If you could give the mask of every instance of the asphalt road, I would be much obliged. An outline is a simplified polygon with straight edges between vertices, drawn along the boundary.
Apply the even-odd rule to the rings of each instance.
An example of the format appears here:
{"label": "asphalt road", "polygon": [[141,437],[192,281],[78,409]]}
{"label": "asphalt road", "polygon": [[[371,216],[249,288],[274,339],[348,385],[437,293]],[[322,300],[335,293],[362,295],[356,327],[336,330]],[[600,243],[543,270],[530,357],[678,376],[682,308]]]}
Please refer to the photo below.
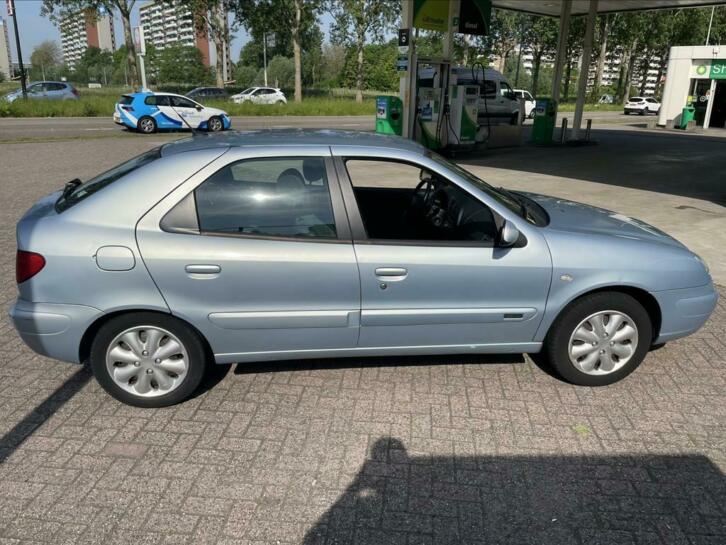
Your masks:
{"label": "asphalt road", "polygon": [[[0,141],[13,139],[73,137],[105,136],[125,132],[122,128],[114,124],[110,117],[72,118],[0,118]],[[286,128],[327,128],[370,131],[374,129],[375,118],[371,116],[240,116],[232,117],[232,127],[236,129]],[[654,117],[642,118],[638,116],[626,116],[619,112],[586,112],[582,120],[592,119],[594,127],[600,124],[642,123],[644,119],[654,119]],[[567,117],[571,126],[573,113],[567,112],[558,116],[558,127],[562,117]]]}
{"label": "asphalt road", "polygon": [[[124,129],[114,123],[110,117],[72,118],[0,118],[0,140],[19,138],[71,137],[101,135],[112,135],[116,133],[123,133]],[[232,126],[236,129],[284,128],[331,128],[351,130],[373,130],[375,120],[372,116],[258,116],[232,117]]]}

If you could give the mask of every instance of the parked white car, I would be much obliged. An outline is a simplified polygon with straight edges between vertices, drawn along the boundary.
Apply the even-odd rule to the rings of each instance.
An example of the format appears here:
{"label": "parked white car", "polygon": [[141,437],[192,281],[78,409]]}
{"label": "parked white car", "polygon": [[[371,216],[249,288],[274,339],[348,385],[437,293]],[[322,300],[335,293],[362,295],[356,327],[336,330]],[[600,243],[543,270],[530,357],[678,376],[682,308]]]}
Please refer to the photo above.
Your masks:
{"label": "parked white car", "polygon": [[524,99],[525,107],[525,117],[530,118],[534,116],[534,112],[536,104],[536,101],[529,91],[521,89],[514,89],[514,92],[518,99]]}
{"label": "parked white car", "polygon": [[244,102],[251,102],[257,104],[286,104],[287,102],[285,95],[279,88],[263,87],[251,87],[238,94],[232,96],[231,98],[235,103],[240,104]]}
{"label": "parked white car", "polygon": [[640,115],[644,115],[652,113],[656,114],[660,111],[661,103],[651,97],[632,97],[625,103],[624,110],[624,114],[637,113]]}

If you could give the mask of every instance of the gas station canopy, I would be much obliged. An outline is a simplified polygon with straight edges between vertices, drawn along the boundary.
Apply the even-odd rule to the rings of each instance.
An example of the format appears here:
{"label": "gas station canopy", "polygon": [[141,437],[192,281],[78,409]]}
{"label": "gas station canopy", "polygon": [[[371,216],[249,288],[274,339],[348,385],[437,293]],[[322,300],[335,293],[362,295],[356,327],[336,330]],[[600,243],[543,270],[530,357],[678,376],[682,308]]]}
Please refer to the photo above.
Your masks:
{"label": "gas station canopy", "polygon": [[[704,7],[722,4],[726,5],[726,0],[599,0],[597,7],[599,13],[635,11],[640,11],[656,9],[670,9]],[[492,6],[496,8],[530,13],[540,15],[559,17],[562,9],[563,0],[492,0]],[[586,15],[590,8],[590,0],[572,0],[570,15]]]}

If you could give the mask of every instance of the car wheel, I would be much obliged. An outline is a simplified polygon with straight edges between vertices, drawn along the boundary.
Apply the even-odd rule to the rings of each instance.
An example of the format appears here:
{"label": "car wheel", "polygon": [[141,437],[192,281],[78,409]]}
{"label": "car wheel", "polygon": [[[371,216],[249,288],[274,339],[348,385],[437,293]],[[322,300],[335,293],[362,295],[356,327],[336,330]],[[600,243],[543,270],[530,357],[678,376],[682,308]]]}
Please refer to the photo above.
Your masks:
{"label": "car wheel", "polygon": [[210,132],[218,132],[223,130],[224,126],[221,118],[217,116],[212,116],[208,121],[207,127]]}
{"label": "car wheel", "polygon": [[277,100],[276,103],[276,104],[281,105],[281,104],[285,104],[285,101],[281,100]]}
{"label": "car wheel", "polygon": [[185,323],[171,316],[147,312],[120,315],[110,320],[99,329],[91,345],[90,362],[94,375],[101,386],[113,397],[129,405],[151,408],[169,406],[183,401],[195,391],[203,377],[207,359],[204,342],[198,333]]}
{"label": "car wheel", "polygon": [[640,110],[639,115],[643,116],[646,115],[646,109],[644,108]]}
{"label": "car wheel", "polygon": [[618,292],[598,292],[578,299],[569,305],[556,320],[547,336],[544,349],[551,366],[562,378],[571,383],[584,386],[603,386],[617,382],[635,370],[645,357],[652,340],[652,324],[648,313],[638,301],[629,295]]}
{"label": "car wheel", "polygon": [[137,130],[144,134],[151,134],[157,131],[157,127],[156,123],[154,119],[148,116],[144,116],[138,120],[137,125]]}

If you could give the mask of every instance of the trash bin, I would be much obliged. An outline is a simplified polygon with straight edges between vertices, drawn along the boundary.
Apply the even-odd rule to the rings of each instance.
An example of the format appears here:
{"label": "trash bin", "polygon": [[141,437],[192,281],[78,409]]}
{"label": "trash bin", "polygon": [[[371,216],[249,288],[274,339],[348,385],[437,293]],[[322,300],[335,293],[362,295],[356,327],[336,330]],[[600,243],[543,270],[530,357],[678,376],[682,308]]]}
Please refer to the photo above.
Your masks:
{"label": "trash bin", "polygon": [[397,96],[378,96],[376,99],[376,133],[385,134],[398,135],[402,135],[403,115],[403,107],[402,102]]}
{"label": "trash bin", "polygon": [[532,132],[532,142],[540,144],[548,144],[552,143],[554,129],[556,121],[557,105],[555,101],[550,98],[537,98],[536,103],[534,117],[534,122]]}
{"label": "trash bin", "polygon": [[682,113],[681,119],[679,127],[681,129],[686,129],[689,122],[695,120],[695,116],[696,108],[691,104],[689,104],[683,108]]}

